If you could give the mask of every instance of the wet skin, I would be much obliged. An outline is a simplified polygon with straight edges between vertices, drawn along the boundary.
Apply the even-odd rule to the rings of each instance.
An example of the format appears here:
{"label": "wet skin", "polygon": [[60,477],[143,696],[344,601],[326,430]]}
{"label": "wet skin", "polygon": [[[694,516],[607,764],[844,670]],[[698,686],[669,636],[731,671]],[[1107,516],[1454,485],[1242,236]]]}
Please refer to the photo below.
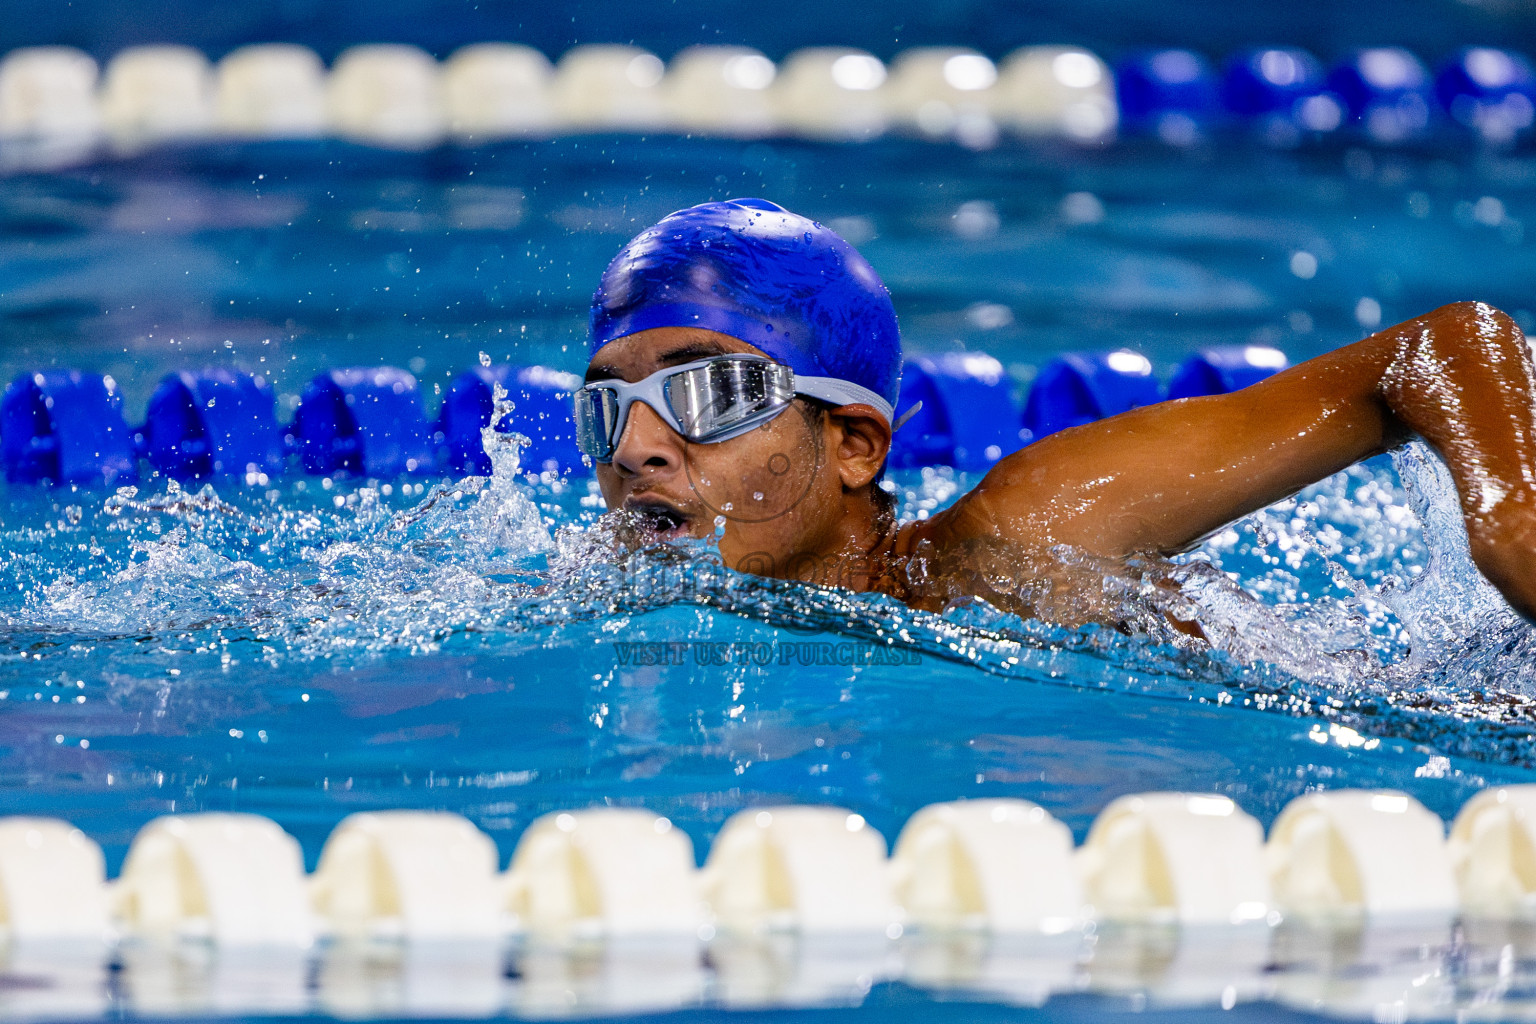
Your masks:
{"label": "wet skin", "polygon": [[[920,607],[940,607],[967,594],[1018,606],[1019,610],[1068,623],[1101,617],[1071,596],[1082,587],[1060,568],[1062,550],[1099,565],[1177,553],[1227,524],[1417,433],[1439,452],[1454,474],[1475,563],[1523,616],[1536,620],[1536,380],[1526,340],[1511,318],[1483,303],[1452,304],[1286,370],[1239,393],[1166,402],[1051,435],[1000,461],[975,488],[942,514],[897,527],[874,491],[891,433],[874,409],[856,404],[813,415],[804,401],[756,431],[715,445],[688,443],[643,403],[635,403],[611,464],[597,466],[597,477],[609,509],[638,509],[640,540],[712,535],[722,514],[721,557],[742,571],[892,593]],[[757,352],[736,338],[694,328],[661,328],[614,340],[595,355],[587,378],[638,380],[662,367],[725,352]]]}

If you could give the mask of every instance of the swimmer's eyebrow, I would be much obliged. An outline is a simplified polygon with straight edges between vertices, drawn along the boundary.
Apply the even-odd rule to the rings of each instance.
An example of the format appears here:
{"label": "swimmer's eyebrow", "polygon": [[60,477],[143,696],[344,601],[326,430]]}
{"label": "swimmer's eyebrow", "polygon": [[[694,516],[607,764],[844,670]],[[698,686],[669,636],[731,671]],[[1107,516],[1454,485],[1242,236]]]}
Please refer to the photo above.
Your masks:
{"label": "swimmer's eyebrow", "polygon": [[[724,348],[715,342],[696,341],[687,343],[660,356],[656,361],[658,368],[678,365],[725,353]],[[587,383],[601,380],[622,379],[623,375],[617,368],[607,364],[592,364],[586,372],[585,379]]]}
{"label": "swimmer's eyebrow", "polygon": [[657,358],[658,367],[664,367],[677,365],[713,356],[725,354],[725,349],[716,342],[691,342]]}

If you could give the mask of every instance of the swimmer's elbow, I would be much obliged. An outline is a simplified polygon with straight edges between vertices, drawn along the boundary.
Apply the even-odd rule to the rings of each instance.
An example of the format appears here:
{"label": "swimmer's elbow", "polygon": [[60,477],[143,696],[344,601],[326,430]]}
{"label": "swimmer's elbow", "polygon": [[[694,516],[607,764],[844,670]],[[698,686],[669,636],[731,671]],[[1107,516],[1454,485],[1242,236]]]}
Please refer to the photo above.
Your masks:
{"label": "swimmer's elbow", "polygon": [[1481,353],[1488,341],[1511,340],[1524,340],[1524,334],[1512,316],[1486,302],[1475,300],[1464,300],[1440,307],[1421,318],[1431,330],[1436,344],[1470,348]]}
{"label": "swimmer's elbow", "polygon": [[1387,363],[1379,368],[1378,395],[1399,415],[1448,374],[1508,374],[1514,366],[1529,366],[1531,355],[1523,333],[1512,317],[1486,302],[1468,300],[1449,304],[1369,338],[1361,345],[1386,344],[1390,354]]}

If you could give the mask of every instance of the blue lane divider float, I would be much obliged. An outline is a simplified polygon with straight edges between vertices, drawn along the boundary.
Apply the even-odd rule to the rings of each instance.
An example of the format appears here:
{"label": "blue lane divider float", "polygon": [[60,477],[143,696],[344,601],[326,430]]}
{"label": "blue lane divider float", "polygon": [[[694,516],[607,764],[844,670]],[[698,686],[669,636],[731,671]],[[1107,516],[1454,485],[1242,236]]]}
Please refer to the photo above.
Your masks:
{"label": "blue lane divider float", "polygon": [[137,462],[132,436],[121,414],[121,399],[111,377],[67,369],[51,369],[20,375],[12,381],[0,402],[0,450],[3,454],[8,480],[20,482],[52,481],[57,484],[125,484],[137,480]]}
{"label": "blue lane divider float", "polygon": [[1019,414],[1010,392],[1010,383],[1001,364],[988,354],[955,352],[932,357],[918,356],[905,361],[897,410],[901,415],[921,402],[921,407],[894,436],[889,462],[896,468],[943,464],[966,470],[983,470],[1021,447],[1025,440],[1019,425]]}
{"label": "blue lane divider float", "polygon": [[1218,113],[1218,92],[1214,73],[1204,57],[1186,49],[1164,49],[1134,53],[1123,60],[1114,68],[1122,123],[1129,132],[1149,132],[1172,144],[1186,145],[1198,140]]}
{"label": "blue lane divider float", "polygon": [[490,474],[492,467],[482,443],[481,432],[494,414],[494,386],[502,386],[513,404],[513,410],[495,426],[502,433],[517,431],[529,439],[521,457],[521,469],[534,472],[550,470],[558,473],[585,472],[581,453],[577,447],[571,412],[571,395],[582,384],[578,376],[540,366],[520,367],[503,364],[489,367],[477,366],[461,374],[450,384],[435,424],[444,451],[447,468],[456,473]]}
{"label": "blue lane divider float", "polygon": [[276,422],[273,394],[263,378],[235,370],[216,368],[194,373],[185,371],[167,375],[149,400],[145,422],[138,434],[140,453],[162,474],[179,479],[257,474],[273,478],[284,470],[283,439]]}
{"label": "blue lane divider float", "polygon": [[1536,118],[1536,73],[1527,59],[1519,54],[1487,47],[1468,47],[1458,52],[1439,72],[1435,85],[1436,98],[1453,120],[1490,141],[1507,142],[1531,128]]}
{"label": "blue lane divider float", "polygon": [[1181,48],[1133,52],[1116,65],[1116,87],[1122,122],[1127,134],[1152,134],[1177,146],[1197,142],[1216,126],[1256,131],[1269,143],[1287,146],[1345,128],[1375,143],[1391,145],[1423,139],[1440,124],[1457,124],[1487,144],[1506,145],[1536,128],[1536,67],[1521,53],[1476,45],[1459,50],[1433,77],[1415,54],[1397,47],[1368,47],[1349,52],[1324,73],[1323,66],[1309,51],[1288,47],[1260,47],[1237,52],[1225,62],[1218,82],[1204,56]]}
{"label": "blue lane divider float", "polygon": [[[240,370],[215,369],[167,374],[151,397],[143,426],[133,432],[125,425],[115,384],[108,376],[53,368],[16,377],[0,402],[0,454],[9,481],[112,485],[136,480],[140,456],[162,475],[183,480],[227,476],[258,483],[282,473],[292,452],[306,473],[380,478],[431,472],[490,474],[481,434],[494,412],[494,387],[502,385],[514,405],[496,428],[528,437],[520,465],[524,472],[586,473],[570,416],[570,397],[580,378],[548,367],[503,365],[468,369],[451,382],[432,426],[427,425],[415,377],[396,367],[357,367],[331,370],[314,378],[303,391],[294,421],[285,431],[276,424],[273,392],[263,378]],[[917,411],[893,436],[890,463],[894,469],[939,465],[981,472],[1032,440],[1162,400],[1225,393],[1249,386],[1290,364],[1283,352],[1269,346],[1247,345],[1205,348],[1180,365],[1163,393],[1145,356],[1130,350],[1066,353],[1043,366],[1031,387],[1021,419],[1004,366],[990,355],[965,351],[909,358],[905,367],[897,412]]]}
{"label": "blue lane divider float", "polygon": [[1227,109],[1242,116],[1261,117],[1289,113],[1296,103],[1322,89],[1323,69],[1319,61],[1308,52],[1295,48],[1260,48],[1239,53],[1229,61],[1222,79],[1221,98]]}
{"label": "blue lane divider float", "polygon": [[1268,377],[1289,365],[1289,361],[1283,352],[1270,346],[1247,345],[1214,347],[1201,350],[1181,364],[1169,382],[1165,397],[1172,399],[1224,394],[1243,389]]}
{"label": "blue lane divider float", "polygon": [[1244,51],[1229,61],[1222,79],[1221,96],[1224,109],[1240,118],[1248,120],[1265,136],[1276,142],[1297,142],[1303,132],[1324,133],[1340,128],[1344,117],[1343,101],[1325,88],[1323,65],[1311,54],[1302,49],[1270,47]]}
{"label": "blue lane divider float", "polygon": [[1409,141],[1424,136],[1430,125],[1430,78],[1424,66],[1410,51],[1395,47],[1377,47],[1356,50],[1334,67],[1327,80],[1328,88],[1344,100],[1352,124],[1374,141],[1388,143]]}
{"label": "blue lane divider float", "polygon": [[1157,402],[1161,398],[1157,381],[1145,356],[1129,350],[1066,353],[1042,367],[1030,391],[1024,414],[1024,428],[1035,441],[1065,428],[1081,425]]}
{"label": "blue lane divider float", "polygon": [[370,477],[392,477],[405,473],[430,472],[436,464],[415,378],[404,370],[392,367],[355,367],[331,370],[314,378],[303,391],[291,434],[306,472],[321,475],[343,472]]}

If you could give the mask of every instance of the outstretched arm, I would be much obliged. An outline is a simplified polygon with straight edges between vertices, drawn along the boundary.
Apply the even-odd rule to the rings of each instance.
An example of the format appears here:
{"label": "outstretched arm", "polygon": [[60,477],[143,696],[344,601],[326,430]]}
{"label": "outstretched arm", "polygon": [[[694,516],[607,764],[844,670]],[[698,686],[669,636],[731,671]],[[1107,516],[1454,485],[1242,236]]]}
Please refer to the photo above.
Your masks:
{"label": "outstretched arm", "polygon": [[1279,373],[1235,394],[1165,402],[1050,436],[1000,462],[972,493],[922,531],[939,544],[987,535],[1027,544],[1067,544],[1104,556],[1181,551],[1220,527],[1416,433],[1441,453],[1455,478],[1475,562],[1523,615],[1536,619],[1536,407],[1532,355],[1521,332],[1509,317],[1484,303],[1451,304]]}

